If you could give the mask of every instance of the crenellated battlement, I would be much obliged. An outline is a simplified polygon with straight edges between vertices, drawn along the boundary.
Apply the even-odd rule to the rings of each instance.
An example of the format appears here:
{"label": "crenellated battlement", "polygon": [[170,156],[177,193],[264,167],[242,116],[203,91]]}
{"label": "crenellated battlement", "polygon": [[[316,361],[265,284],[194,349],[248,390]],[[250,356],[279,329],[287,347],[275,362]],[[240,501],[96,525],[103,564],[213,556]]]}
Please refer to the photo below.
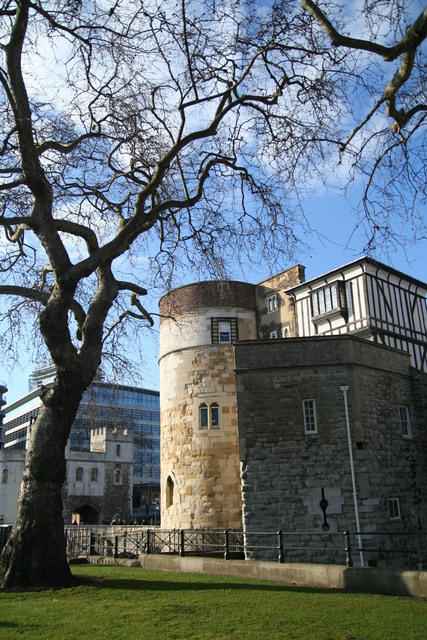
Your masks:
{"label": "crenellated battlement", "polygon": [[90,441],[90,452],[103,452],[105,453],[115,451],[116,457],[121,457],[128,448],[132,449],[133,445],[133,431],[127,427],[119,427],[116,425],[112,426],[98,427],[91,430]]}

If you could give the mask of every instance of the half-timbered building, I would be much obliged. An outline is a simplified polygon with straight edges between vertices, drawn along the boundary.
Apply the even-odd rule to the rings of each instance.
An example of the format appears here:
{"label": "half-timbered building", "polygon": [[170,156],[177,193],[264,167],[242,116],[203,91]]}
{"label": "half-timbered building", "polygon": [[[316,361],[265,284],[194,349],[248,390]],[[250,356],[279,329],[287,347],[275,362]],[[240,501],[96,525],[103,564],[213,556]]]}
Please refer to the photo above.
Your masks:
{"label": "half-timbered building", "polygon": [[363,257],[344,266],[289,288],[284,292],[294,302],[296,335],[302,337],[353,334],[408,353],[411,357],[411,363],[416,368],[427,372],[427,311],[426,300],[427,284],[411,277],[368,257]]}

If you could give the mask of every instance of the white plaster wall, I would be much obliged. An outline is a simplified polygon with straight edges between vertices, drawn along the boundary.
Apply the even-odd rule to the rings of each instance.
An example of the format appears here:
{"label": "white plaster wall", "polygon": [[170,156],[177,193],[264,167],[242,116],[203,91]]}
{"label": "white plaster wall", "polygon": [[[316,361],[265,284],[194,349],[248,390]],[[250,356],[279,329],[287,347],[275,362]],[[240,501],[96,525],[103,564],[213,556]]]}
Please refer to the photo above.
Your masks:
{"label": "white plaster wall", "polygon": [[[103,458],[94,457],[97,454],[90,454],[94,458],[82,460],[81,458],[73,459],[69,459],[67,463],[67,495],[94,496],[104,496],[105,463]],[[98,468],[98,478],[97,482],[90,482],[90,474],[92,468]],[[79,466],[83,468],[83,480],[79,482],[75,480],[76,474],[76,470]],[[74,454],[79,452],[70,452]]]}
{"label": "white plaster wall", "polygon": [[[4,521],[4,523],[13,523],[16,517],[19,492],[23,474],[25,461],[25,450],[11,450],[9,451],[4,449],[0,451],[0,516]],[[4,468],[8,468],[8,479],[7,483],[2,483],[2,473]]]}
{"label": "white plaster wall", "polygon": [[201,309],[196,312],[186,314],[174,319],[167,319],[163,320],[160,326],[160,359],[164,355],[178,349],[184,349],[192,347],[211,344],[211,317],[232,318],[238,317],[242,321],[247,321],[249,325],[253,327],[252,335],[247,338],[256,338],[256,322],[255,311],[248,310],[240,308],[220,307],[210,307]]}

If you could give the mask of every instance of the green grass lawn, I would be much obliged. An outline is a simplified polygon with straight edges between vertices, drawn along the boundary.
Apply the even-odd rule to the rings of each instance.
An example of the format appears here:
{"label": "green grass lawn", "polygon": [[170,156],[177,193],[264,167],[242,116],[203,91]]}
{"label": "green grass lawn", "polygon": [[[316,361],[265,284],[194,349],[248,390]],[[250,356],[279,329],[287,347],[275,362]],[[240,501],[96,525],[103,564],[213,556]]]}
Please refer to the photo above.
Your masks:
{"label": "green grass lawn", "polygon": [[138,568],[106,567],[79,565],[73,567],[73,574],[87,581],[73,588],[27,593],[0,593],[0,639],[105,640],[126,639],[133,640],[216,639],[261,640],[265,639],[366,640],[425,640],[427,636],[427,602],[403,597],[358,594],[301,588],[237,578],[146,571]]}

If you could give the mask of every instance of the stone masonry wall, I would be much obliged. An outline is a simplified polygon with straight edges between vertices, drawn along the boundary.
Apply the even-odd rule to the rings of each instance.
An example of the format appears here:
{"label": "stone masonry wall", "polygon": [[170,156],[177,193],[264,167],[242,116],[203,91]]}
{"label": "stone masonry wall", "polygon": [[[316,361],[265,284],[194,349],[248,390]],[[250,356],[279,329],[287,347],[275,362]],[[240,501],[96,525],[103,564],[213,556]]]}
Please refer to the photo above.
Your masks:
{"label": "stone masonry wall", "polygon": [[[296,265],[262,282],[255,287],[255,294],[258,319],[258,338],[269,339],[271,331],[277,331],[277,337],[281,338],[281,331],[282,327],[286,327],[289,332],[289,337],[294,337],[298,335],[298,329],[293,305],[289,296],[283,292],[287,289],[304,281],[305,268],[300,265]],[[268,304],[268,297],[277,292],[277,309],[269,313]]]}
{"label": "stone masonry wall", "polygon": [[[273,344],[258,342],[235,345],[244,530],[248,533],[267,530],[302,531],[321,535],[325,517],[319,504],[323,494],[327,501],[326,520],[329,533],[356,529],[346,427],[345,409],[341,385],[348,385],[349,410],[361,527],[362,532],[411,532],[427,528],[426,497],[427,483],[425,457],[427,412],[414,403],[414,386],[410,375],[409,356],[351,337],[280,341]],[[304,428],[303,399],[315,399],[318,433],[306,434]],[[409,406],[413,438],[403,439],[400,429],[398,405]],[[401,519],[391,520],[387,506],[389,498],[399,498]],[[334,553],[314,551],[310,560],[343,562],[344,556],[337,558]],[[391,538],[371,536],[364,543],[387,548]],[[331,546],[334,541],[316,536],[306,544]],[[381,563],[381,556],[366,553],[365,561]],[[403,537],[394,539],[395,546],[408,544]]]}
{"label": "stone masonry wall", "polygon": [[[233,369],[234,360],[232,346],[213,345],[170,353],[163,357],[161,363],[161,472],[162,528],[241,528],[241,502],[237,434],[236,396]],[[199,429],[199,407],[202,402],[209,406],[214,402],[219,405],[220,417],[220,429]],[[167,504],[167,488],[168,477],[174,483],[172,504]]]}
{"label": "stone masonry wall", "polygon": [[[241,528],[241,499],[238,448],[236,393],[234,373],[234,355],[231,343],[219,343],[216,323],[230,319],[231,340],[256,339],[256,323],[254,285],[232,281],[213,281],[188,285],[172,291],[160,300],[161,321],[160,331],[161,479],[161,528]],[[209,415],[209,425],[201,425],[200,407]],[[218,409],[219,425],[212,423],[211,412]]]}

